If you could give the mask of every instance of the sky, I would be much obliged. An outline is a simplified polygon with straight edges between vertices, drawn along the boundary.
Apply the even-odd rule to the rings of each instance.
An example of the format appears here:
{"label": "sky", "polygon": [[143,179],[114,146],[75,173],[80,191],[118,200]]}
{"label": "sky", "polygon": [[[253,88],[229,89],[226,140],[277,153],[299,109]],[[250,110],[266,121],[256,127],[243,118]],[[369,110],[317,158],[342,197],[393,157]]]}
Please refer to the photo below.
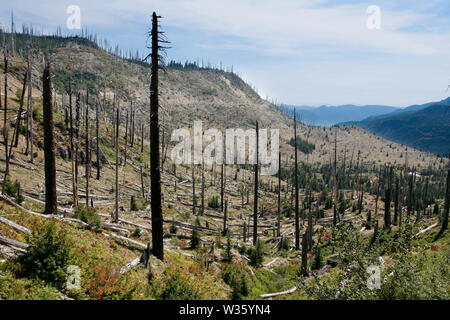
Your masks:
{"label": "sky", "polygon": [[[232,66],[234,71],[255,88],[262,97],[280,103],[295,105],[338,105],[342,104],[406,106],[440,100],[450,95],[450,39],[450,0],[258,0],[121,0],[68,0],[1,0],[0,25],[9,29],[12,9],[17,29],[21,30],[22,24],[32,25],[46,32],[54,33],[59,25],[65,34],[75,34],[81,31],[67,29],[68,8],[71,4],[80,7],[81,27],[86,28],[122,47],[148,53],[146,46],[151,14],[155,11],[163,17],[159,23],[171,44],[166,56],[168,60],[196,60],[215,65]],[[380,11],[370,10],[375,5]]]}

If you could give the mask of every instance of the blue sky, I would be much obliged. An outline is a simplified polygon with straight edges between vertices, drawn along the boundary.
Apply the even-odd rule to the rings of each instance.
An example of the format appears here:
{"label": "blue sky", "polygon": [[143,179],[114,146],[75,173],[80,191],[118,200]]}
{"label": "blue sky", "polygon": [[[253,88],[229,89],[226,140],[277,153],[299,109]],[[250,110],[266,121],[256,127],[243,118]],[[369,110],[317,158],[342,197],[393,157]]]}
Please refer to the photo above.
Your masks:
{"label": "blue sky", "polygon": [[[20,28],[22,23],[30,24],[52,33],[60,25],[64,32],[73,32],[66,28],[66,8],[72,4],[81,7],[81,24],[125,48],[145,50],[146,32],[149,28],[151,12],[155,11],[164,17],[160,22],[173,48],[167,51],[169,60],[204,60],[216,65],[233,66],[235,71],[256,88],[263,98],[273,99],[281,103],[302,105],[375,104],[403,106],[443,99],[450,95],[446,90],[450,82],[450,0],[386,0],[382,1],[330,0],[229,0],[225,1],[203,0],[129,0],[125,1],[47,0],[1,0],[0,24],[10,26],[10,9],[14,10],[16,25]],[[368,29],[366,23],[369,16],[366,8],[371,5],[378,5],[381,11],[381,29]]]}

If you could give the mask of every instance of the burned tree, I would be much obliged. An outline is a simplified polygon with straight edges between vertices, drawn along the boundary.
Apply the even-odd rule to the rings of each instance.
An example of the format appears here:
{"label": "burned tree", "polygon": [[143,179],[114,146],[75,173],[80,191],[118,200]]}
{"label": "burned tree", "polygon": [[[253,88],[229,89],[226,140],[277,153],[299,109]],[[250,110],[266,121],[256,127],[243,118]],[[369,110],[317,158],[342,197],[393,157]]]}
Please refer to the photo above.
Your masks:
{"label": "burned tree", "polygon": [[385,198],[385,206],[384,223],[384,227],[388,229],[391,227],[391,218],[390,207],[391,203],[392,187],[392,179],[393,169],[394,168],[390,167],[386,169],[386,175]]}
{"label": "burned tree", "polygon": [[70,124],[70,147],[71,161],[72,177],[73,199],[73,206],[75,207],[79,206],[78,205],[77,184],[75,162],[74,142],[73,133],[73,120],[72,99],[72,92],[71,79],[69,82],[69,110],[70,116],[69,114]]}
{"label": "burned tree", "polygon": [[278,204],[277,227],[277,237],[280,237],[281,228],[280,223],[281,225],[281,152],[279,152],[278,163],[279,161],[278,170],[278,201],[277,206]]}
{"label": "burned tree", "polygon": [[294,108],[294,162],[295,160],[294,167],[294,174],[295,196],[295,249],[298,250],[300,249],[300,235],[299,214],[299,200],[298,177],[298,165],[297,142],[297,127],[296,112]]}
{"label": "burned tree", "polygon": [[13,138],[14,142],[14,147],[17,149],[20,130],[19,129],[22,118],[23,109],[26,87],[28,75],[28,70],[27,70],[24,75],[23,87],[19,104],[19,108],[17,116],[14,134]]}
{"label": "burned tree", "polygon": [[97,167],[97,172],[96,179],[99,180],[100,178],[100,171],[101,161],[99,143],[99,103],[97,99],[96,104],[96,154],[97,164],[96,169]]}
{"label": "burned tree", "polygon": [[8,77],[7,78],[8,72],[8,53],[5,45],[4,52],[4,113],[3,132],[5,148],[5,157],[6,163],[4,176],[2,188],[2,193],[5,194],[5,190],[7,178],[9,173],[9,168],[8,145],[8,135],[7,112],[8,106],[7,99]]}
{"label": "burned tree", "polygon": [[160,56],[159,51],[165,48],[160,45],[161,42],[167,42],[159,36],[163,33],[158,31],[158,17],[154,11],[152,17],[151,42],[151,73],[150,96],[150,164],[151,186],[151,200],[152,222],[152,252],[160,260],[164,260],[163,239],[163,225],[161,193],[160,155],[159,118],[158,111],[159,107],[158,96],[158,75]]}
{"label": "burned tree", "polygon": [[258,174],[259,146],[259,133],[258,120],[256,123],[256,159],[254,167],[254,202],[253,223],[253,245],[255,245],[256,247],[257,241],[257,235],[258,203]]}
{"label": "burned tree", "polygon": [[115,189],[114,187],[115,193],[115,208],[114,223],[118,223],[119,221],[119,176],[118,172],[119,162],[119,133],[120,113],[119,106],[116,106],[115,132],[115,135],[114,133],[116,143],[115,144]]}
{"label": "burned tree", "polygon": [[86,159],[85,168],[86,190],[86,207],[90,206],[89,205],[89,187],[90,165],[90,150],[89,129],[89,89],[86,89],[86,99],[85,120],[85,149]]}
{"label": "burned tree", "polygon": [[43,113],[44,135],[44,146],[45,168],[45,214],[56,214],[57,212],[56,178],[55,153],[54,131],[53,110],[52,98],[51,73],[50,64],[47,62],[43,75]]}

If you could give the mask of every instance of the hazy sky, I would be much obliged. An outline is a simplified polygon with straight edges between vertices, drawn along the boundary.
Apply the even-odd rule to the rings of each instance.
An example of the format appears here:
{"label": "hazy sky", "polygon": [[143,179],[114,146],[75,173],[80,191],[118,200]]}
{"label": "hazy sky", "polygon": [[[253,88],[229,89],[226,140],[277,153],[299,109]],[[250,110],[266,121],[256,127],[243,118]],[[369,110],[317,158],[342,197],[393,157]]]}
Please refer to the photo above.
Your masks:
{"label": "hazy sky", "polygon": [[[0,22],[2,26],[10,26],[10,8],[14,11],[17,29],[21,29],[22,23],[30,24],[52,33],[60,25],[64,33],[73,33],[78,31],[66,29],[66,21],[69,16],[66,12],[68,5],[78,5],[81,10],[81,25],[125,48],[144,50],[149,26],[151,13],[155,11],[162,16],[161,25],[171,43],[172,49],[167,51],[168,59],[181,60],[204,60],[216,65],[233,66],[235,71],[256,88],[263,98],[268,97],[282,103],[301,105],[342,104],[382,104],[400,106],[439,100],[450,95],[446,90],[450,82],[450,0],[373,0],[369,1],[343,0],[188,0],[128,0],[124,1],[84,0],[19,0],[11,1],[1,0]],[[366,12],[369,5],[377,5],[381,11],[380,29],[368,29],[367,21],[371,14]]]}

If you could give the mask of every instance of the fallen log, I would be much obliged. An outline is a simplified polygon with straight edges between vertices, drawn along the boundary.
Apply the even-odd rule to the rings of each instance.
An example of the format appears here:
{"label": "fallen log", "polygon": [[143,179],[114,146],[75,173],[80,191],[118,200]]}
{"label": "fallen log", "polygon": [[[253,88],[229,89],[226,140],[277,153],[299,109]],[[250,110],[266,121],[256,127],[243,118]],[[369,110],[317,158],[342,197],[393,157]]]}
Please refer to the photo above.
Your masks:
{"label": "fallen log", "polygon": [[147,245],[144,245],[146,244],[134,240],[123,236],[117,235],[113,233],[109,234],[105,233],[102,234],[106,236],[107,237],[113,237],[114,239],[119,240],[124,242],[129,246],[138,249],[142,250],[143,249],[147,249]]}
{"label": "fallen log", "polygon": [[130,262],[120,269],[119,273],[122,274],[126,273],[134,267],[138,266],[141,262],[141,257],[138,257]]}
{"label": "fallen log", "polygon": [[436,223],[418,232],[415,236],[417,236],[426,232],[438,226],[439,224],[439,222],[436,222]]}
{"label": "fallen log", "polygon": [[23,233],[30,234],[31,234],[31,231],[27,228],[20,225],[14,222],[4,218],[0,216],[0,222],[7,225],[11,227],[15,230]]}
{"label": "fallen log", "polygon": [[26,252],[26,251],[29,246],[28,244],[18,241],[7,238],[0,235],[0,244],[3,244],[17,250],[17,251]]}
{"label": "fallen log", "polygon": [[288,290],[280,292],[265,294],[261,294],[260,297],[266,299],[266,298],[270,298],[283,295],[290,294],[294,293],[297,289],[297,286],[294,286],[294,287]]}

